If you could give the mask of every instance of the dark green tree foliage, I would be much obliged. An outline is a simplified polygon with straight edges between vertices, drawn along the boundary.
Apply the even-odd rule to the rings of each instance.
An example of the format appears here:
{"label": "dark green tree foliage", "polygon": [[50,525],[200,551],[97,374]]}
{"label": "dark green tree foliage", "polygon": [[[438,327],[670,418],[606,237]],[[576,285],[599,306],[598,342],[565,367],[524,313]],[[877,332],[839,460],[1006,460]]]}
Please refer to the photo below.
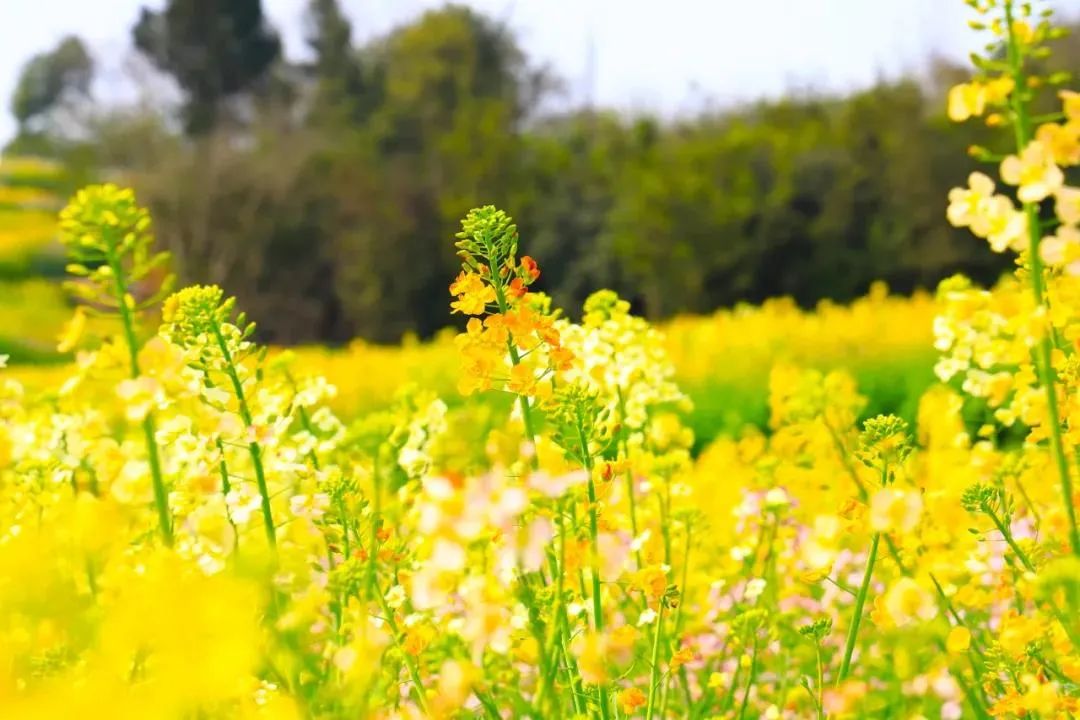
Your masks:
{"label": "dark green tree foliage", "polygon": [[44,120],[52,110],[73,96],[88,96],[94,72],[94,63],[82,40],[75,36],[66,36],[53,50],[35,55],[24,66],[19,76],[11,102],[11,111],[18,124],[20,134],[31,131],[31,127],[37,121]]}
{"label": "dark green tree foliage", "polygon": [[338,0],[309,0],[306,17],[306,41],[314,56],[309,71],[314,80],[316,96],[313,105],[313,116],[321,121],[332,120],[362,122],[373,100],[358,54],[352,43],[352,25],[342,11]]}
{"label": "dark green tree foliage", "polygon": [[190,134],[204,133],[217,125],[225,100],[250,91],[264,78],[281,51],[280,39],[264,17],[260,0],[169,0],[164,10],[159,12],[143,8],[132,33],[135,46],[159,69],[173,76],[186,96],[184,125]]}
{"label": "dark green tree foliage", "polygon": [[427,335],[446,324],[445,297],[457,264],[452,245],[445,242],[446,232],[480,197],[503,202],[521,181],[521,130],[532,100],[527,93],[532,81],[523,55],[505,29],[464,6],[451,6],[427,13],[374,44],[366,55],[379,81],[378,102],[366,123],[343,136],[347,143],[331,148],[325,160],[333,181],[338,230],[330,241],[334,249],[336,292],[351,323],[370,337],[392,341],[408,330]]}
{"label": "dark green tree foliage", "polygon": [[[537,287],[572,312],[598,287],[612,287],[652,319],[789,295],[806,307],[824,299],[851,301],[880,278],[900,293],[932,286],[955,271],[991,284],[1011,261],[945,221],[946,194],[980,166],[964,153],[970,145],[994,146],[991,133],[977,123],[955,125],[944,117],[946,90],[967,72],[939,61],[925,78],[889,81],[843,96],[805,93],[667,121],[586,108],[541,116],[551,77],[532,66],[506,27],[463,6],[443,6],[357,48],[339,1],[308,0],[307,33],[312,62],[302,68],[278,62],[267,72],[278,45],[253,1],[172,0],[161,14],[146,13],[135,32],[189,92],[189,119],[207,132],[194,138],[169,137],[168,124],[118,126],[96,145],[103,166],[128,170],[185,282],[218,282],[249,311],[265,338],[277,342],[342,341],[354,336],[396,342],[404,333],[431,334],[450,322],[447,287],[458,267],[450,239],[467,209],[490,202],[513,211],[522,237],[544,270]],[[259,112],[247,123],[223,122],[228,94],[249,94],[272,74],[287,78],[294,93],[273,104],[260,92]],[[1053,70],[1076,68],[1080,37],[1060,41]]]}

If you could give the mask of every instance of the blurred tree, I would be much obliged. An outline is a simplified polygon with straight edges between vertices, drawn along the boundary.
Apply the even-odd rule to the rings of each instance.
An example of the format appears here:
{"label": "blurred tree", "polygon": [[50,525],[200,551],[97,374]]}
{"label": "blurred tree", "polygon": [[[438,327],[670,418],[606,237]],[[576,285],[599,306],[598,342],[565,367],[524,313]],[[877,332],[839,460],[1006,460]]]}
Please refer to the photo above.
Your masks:
{"label": "blurred tree", "polygon": [[600,287],[628,286],[620,278],[620,268],[604,230],[620,185],[619,178],[634,158],[647,151],[656,138],[658,126],[649,119],[629,123],[614,113],[600,113],[585,110],[543,120],[524,135],[522,143],[523,182],[517,185],[510,203],[522,234],[527,240],[529,252],[542,262],[543,272],[538,287],[549,293],[557,304],[572,313],[578,312],[587,296]]}
{"label": "blurred tree", "polygon": [[[447,286],[456,269],[451,238],[467,208],[488,202],[504,206],[515,216],[526,248],[544,268],[539,286],[573,315],[589,291],[610,286],[653,318],[787,295],[806,306],[825,298],[847,301],[881,278],[903,293],[959,271],[992,283],[1011,261],[943,220],[947,193],[980,166],[963,151],[974,143],[1002,152],[979,122],[956,126],[944,117],[945,92],[968,71],[939,59],[924,77],[885,82],[840,96],[806,93],[668,120],[574,107],[544,117],[538,109],[555,86],[550,74],[532,65],[504,26],[462,5],[446,5],[357,47],[339,0],[307,0],[306,37],[314,58],[304,67],[277,59],[277,42],[253,0],[171,0],[161,13],[145,13],[136,34],[189,94],[183,118],[196,137],[180,136],[168,114],[101,113],[92,144],[102,166],[128,172],[153,213],[163,242],[173,251],[184,281],[223,283],[251,313],[265,339],[286,343],[363,337],[394,342],[406,333],[429,334],[455,320],[447,312]],[[1052,71],[1076,65],[1080,37],[1059,40]]]}
{"label": "blurred tree", "polygon": [[312,113],[317,121],[336,120],[348,122],[362,122],[371,108],[374,93],[370,92],[358,54],[352,43],[352,26],[336,0],[309,0],[306,17],[306,41],[315,55],[310,70],[316,85]]}
{"label": "blurred tree", "polygon": [[89,97],[94,70],[94,63],[82,40],[75,36],[66,36],[53,50],[35,55],[24,66],[19,76],[11,101],[11,111],[18,125],[18,132],[20,136],[46,133],[56,110],[71,100]]}
{"label": "blurred tree", "polygon": [[459,219],[472,205],[505,202],[521,177],[520,138],[523,124],[535,103],[540,82],[506,28],[465,7],[452,5],[427,13],[374,44],[365,54],[379,80],[378,103],[365,124],[349,136],[346,150],[337,144],[329,163],[336,166],[334,187],[342,230],[336,238],[336,283],[346,316],[360,334],[386,340],[398,339],[406,330],[429,334],[449,321],[444,306],[447,285],[457,264],[451,240]]}
{"label": "blurred tree", "polygon": [[132,32],[134,44],[157,68],[173,76],[186,95],[184,120],[187,131],[195,135],[207,132],[217,124],[225,101],[252,90],[279,57],[281,46],[279,38],[264,17],[260,0],[170,0],[163,11],[153,11],[144,7]]}

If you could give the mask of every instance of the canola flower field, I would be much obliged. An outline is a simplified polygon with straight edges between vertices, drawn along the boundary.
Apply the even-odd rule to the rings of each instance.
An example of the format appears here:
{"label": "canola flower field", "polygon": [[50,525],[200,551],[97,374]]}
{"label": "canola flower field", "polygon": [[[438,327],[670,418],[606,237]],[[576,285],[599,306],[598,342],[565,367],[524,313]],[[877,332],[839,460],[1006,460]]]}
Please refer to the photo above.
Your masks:
{"label": "canola flower field", "polygon": [[[61,336],[61,353],[75,352],[74,364],[0,369],[0,717],[219,718],[1073,718],[1080,712],[1080,557],[1076,481],[1080,463],[1080,191],[1065,174],[1080,163],[1080,96],[1031,71],[1053,29],[1049,17],[1011,0],[971,0],[976,28],[990,37],[975,78],[949,93],[949,115],[1002,128],[999,149],[973,149],[989,166],[948,197],[946,219],[1017,259],[1017,272],[992,290],[952,277],[931,297],[895,300],[878,289],[858,304],[803,313],[782,302],[651,327],[610,291],[598,290],[586,302],[580,322],[567,321],[533,285],[542,271],[506,212],[487,206],[469,212],[455,241],[463,269],[449,284],[450,310],[468,319],[463,333],[397,350],[369,347],[281,352],[260,347],[242,310],[216,286],[152,291],[169,260],[154,249],[152,220],[130,191],[103,184],[80,191],[60,214],[59,231],[78,308]],[[871,388],[900,398],[895,413],[878,413],[865,385],[876,377],[911,378]],[[701,448],[691,426],[704,416],[718,436]],[[711,404],[710,416],[687,414],[689,392]],[[1036,116],[1031,107],[1041,93],[1054,97],[1055,111]],[[932,366],[936,384],[906,369]]]}

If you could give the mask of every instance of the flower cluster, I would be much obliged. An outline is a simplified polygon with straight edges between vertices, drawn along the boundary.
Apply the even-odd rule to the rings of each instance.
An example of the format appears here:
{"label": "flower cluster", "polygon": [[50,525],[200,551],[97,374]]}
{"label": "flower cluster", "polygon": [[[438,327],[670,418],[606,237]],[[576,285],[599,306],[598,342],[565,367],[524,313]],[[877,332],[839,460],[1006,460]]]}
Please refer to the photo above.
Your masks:
{"label": "flower cluster", "polygon": [[[450,287],[450,311],[469,317],[453,344],[462,361],[460,391],[494,398],[489,404],[448,403],[424,387],[401,386],[383,410],[339,415],[330,409],[336,390],[296,352],[266,353],[255,328],[220,287],[192,286],[165,298],[156,330],[146,311],[160,296],[148,216],[130,192],[107,186],[87,189],[64,211],[62,229],[87,309],[110,311],[119,322],[101,343],[83,341],[78,314],[66,341],[79,359],[48,392],[31,391],[3,372],[0,389],[0,716],[43,719],[75,713],[168,718],[779,718],[1069,718],[1080,713],[1080,550],[1075,482],[1080,438],[1079,188],[1071,187],[1080,96],[1061,92],[1061,110],[1036,128],[1029,110],[1036,87],[1028,71],[1054,30],[1024,5],[1007,0],[970,0],[995,45],[977,77],[950,93],[950,115],[1013,128],[1018,144],[1000,158],[1001,193],[986,173],[951,195],[946,217],[1020,259],[1016,276],[987,291],[958,276],[940,285],[935,329],[939,380],[907,417],[874,414],[850,373],[803,366],[779,351],[770,356],[767,427],[722,436],[697,455],[669,350],[674,346],[609,290],[588,297],[579,323],[566,319],[534,285],[541,275],[506,213],[487,206],[468,213],[457,239],[462,271]],[[775,304],[759,314],[814,341],[821,327]],[[822,309],[820,317],[871,318],[889,304],[878,292],[855,310]],[[739,313],[711,321],[721,335]]]}

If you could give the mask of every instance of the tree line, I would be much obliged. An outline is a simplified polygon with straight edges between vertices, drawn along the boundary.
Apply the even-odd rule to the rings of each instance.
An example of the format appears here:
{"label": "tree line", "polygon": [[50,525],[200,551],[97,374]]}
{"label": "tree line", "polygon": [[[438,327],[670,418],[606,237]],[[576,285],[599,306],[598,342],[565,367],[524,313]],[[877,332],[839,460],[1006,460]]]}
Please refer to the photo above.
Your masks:
{"label": "tree line", "polygon": [[[944,197],[976,167],[963,150],[987,142],[986,129],[947,122],[944,93],[964,72],[939,60],[924,77],[889,80],[843,96],[809,92],[669,120],[587,107],[542,112],[561,80],[529,59],[507,27],[463,5],[447,5],[361,44],[337,0],[309,0],[305,28],[310,60],[289,60],[258,0],[169,0],[162,11],[143,10],[130,29],[133,48],[160,77],[170,78],[180,102],[164,107],[96,104],[90,96],[94,59],[74,36],[28,61],[11,102],[20,132],[6,150],[58,156],[96,176],[117,177],[133,185],[153,212],[159,237],[184,281],[218,283],[237,296],[270,342],[339,342],[355,336],[392,342],[408,332],[426,336],[449,323],[447,285],[457,265],[451,240],[459,218],[473,205],[495,203],[513,213],[530,254],[542,261],[539,287],[572,310],[595,288],[612,287],[652,319],[788,294],[806,306],[824,298],[848,301],[881,279],[901,293],[928,286],[957,271],[991,283],[1008,263],[944,221]],[[1080,43],[1066,38],[1054,56],[1064,69],[1080,64]]]}

